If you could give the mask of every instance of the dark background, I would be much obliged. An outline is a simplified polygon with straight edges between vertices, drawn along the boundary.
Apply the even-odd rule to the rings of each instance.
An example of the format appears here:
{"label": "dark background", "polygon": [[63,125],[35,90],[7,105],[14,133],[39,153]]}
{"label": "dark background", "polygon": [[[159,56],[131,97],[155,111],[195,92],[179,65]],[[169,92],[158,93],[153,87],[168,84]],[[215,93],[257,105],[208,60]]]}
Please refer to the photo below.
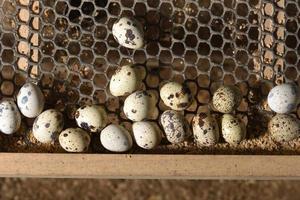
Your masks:
{"label": "dark background", "polygon": [[288,200],[299,199],[300,192],[299,187],[299,181],[288,181],[284,180],[272,181],[262,181],[246,180],[232,181],[224,180],[208,181],[200,180],[196,181],[184,180],[118,180],[78,179],[48,179],[0,178],[0,199],[27,200],[35,200],[62,199],[66,200],[71,199],[77,200],[94,199],[119,199],[130,200],[134,199],[159,200],[170,199],[174,200],[181,199],[209,199],[216,200],[233,199],[231,200],[240,199],[245,200],[250,199],[277,200],[275,199]]}

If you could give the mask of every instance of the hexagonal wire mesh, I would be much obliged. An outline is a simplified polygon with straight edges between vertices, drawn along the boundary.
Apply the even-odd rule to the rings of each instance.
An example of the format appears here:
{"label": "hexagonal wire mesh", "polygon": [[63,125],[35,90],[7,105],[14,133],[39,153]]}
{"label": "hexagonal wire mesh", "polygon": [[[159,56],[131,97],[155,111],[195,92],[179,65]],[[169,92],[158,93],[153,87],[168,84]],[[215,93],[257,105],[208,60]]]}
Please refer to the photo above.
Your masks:
{"label": "hexagonal wire mesh", "polygon": [[[27,78],[38,81],[46,97],[48,107],[54,107],[65,112],[69,119],[73,119],[74,110],[79,105],[87,103],[99,103],[105,105],[108,112],[110,122],[123,124],[130,127],[121,109],[124,98],[112,97],[107,89],[110,77],[118,66],[130,63],[140,66],[145,74],[143,87],[151,90],[158,95],[159,89],[164,81],[171,80],[188,83],[195,98],[194,102],[185,113],[189,121],[196,112],[208,110],[213,91],[221,84],[235,84],[241,88],[244,98],[236,114],[248,124],[249,137],[254,138],[265,131],[267,119],[270,114],[265,99],[268,92],[274,84],[287,81],[299,81],[299,65],[300,39],[299,18],[300,3],[293,0],[287,2],[280,0],[275,2],[267,0],[198,0],[146,0],[41,0],[0,0],[1,4],[0,14],[1,54],[1,94],[12,98]],[[146,44],[143,49],[131,50],[122,47],[115,41],[111,31],[113,23],[121,16],[135,16],[145,27],[145,36]],[[161,101],[157,104],[161,112],[167,109]],[[193,150],[184,144],[179,149],[189,151]],[[33,142],[20,136],[24,141],[25,146]],[[152,120],[158,120],[157,114]],[[298,118],[300,112],[298,107]],[[28,124],[33,122],[27,120]]]}

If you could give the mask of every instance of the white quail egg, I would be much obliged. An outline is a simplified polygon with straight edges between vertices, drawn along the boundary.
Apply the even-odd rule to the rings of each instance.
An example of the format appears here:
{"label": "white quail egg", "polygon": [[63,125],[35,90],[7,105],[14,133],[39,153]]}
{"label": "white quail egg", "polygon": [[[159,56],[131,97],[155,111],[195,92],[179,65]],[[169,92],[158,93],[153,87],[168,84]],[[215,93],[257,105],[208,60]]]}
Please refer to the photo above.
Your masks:
{"label": "white quail egg", "polygon": [[64,125],[64,122],[62,113],[54,109],[50,109],[41,113],[35,120],[33,126],[33,130],[32,128],[33,135],[39,142],[44,143],[54,142],[57,138],[59,134],[62,130]]}
{"label": "white quail egg", "polygon": [[292,84],[282,84],[277,86],[272,89],[271,90],[268,95],[268,104],[271,109],[275,112],[281,114],[288,113],[294,110],[299,102],[300,98],[300,93],[299,89],[296,85]]}
{"label": "white quail egg", "polygon": [[103,107],[98,105],[85,105],[87,106],[83,106],[78,109],[75,114],[75,118],[78,126],[87,131],[92,132],[98,132],[106,126],[107,120],[107,115]]}
{"label": "white quail egg", "polygon": [[90,135],[85,131],[79,128],[68,128],[60,133],[59,138],[59,142],[62,148],[67,151],[70,152],[82,152],[87,151],[90,143]]}
{"label": "white quail egg", "polygon": [[119,19],[113,24],[112,31],[112,33],[117,42],[121,45],[127,48],[133,49],[137,49],[143,47],[144,43],[144,36],[143,27],[141,23],[135,19],[127,17],[123,17]]}
{"label": "white quail egg", "polygon": [[123,110],[127,118],[133,121],[141,121],[151,115],[151,112],[155,110],[155,105],[153,105],[153,102],[155,102],[154,98],[156,98],[154,96],[146,91],[137,91],[128,96],[125,100]]}
{"label": "white quail egg", "polygon": [[163,113],[160,118],[160,121],[165,133],[167,138],[169,142],[174,143],[180,143],[186,140],[187,138],[191,136],[191,131],[187,121],[183,115],[176,111],[172,110],[168,110],[164,112]]}
{"label": "white quail egg", "polygon": [[133,144],[132,137],[128,131],[123,127],[119,125],[111,124],[106,127],[101,131],[100,138],[101,143],[105,149],[106,149],[113,152],[123,152],[127,151],[131,148]]}
{"label": "white quail egg", "polygon": [[25,83],[21,88],[17,96],[17,104],[21,112],[25,117],[32,118],[37,117],[42,111],[44,107],[45,100],[43,94],[38,86],[32,83]]}
{"label": "white quail egg", "polygon": [[134,67],[127,65],[126,65],[117,69],[111,78],[109,87],[110,91],[113,96],[122,96],[127,95],[137,90],[141,82],[136,70],[135,71]]}
{"label": "white quail egg", "polygon": [[144,121],[142,122],[137,122],[133,123],[133,126],[132,126],[134,138],[138,146],[145,149],[152,149],[156,147],[160,142],[162,137],[161,132],[161,131],[157,125],[153,122]]}
{"label": "white quail egg", "polygon": [[215,118],[213,118],[210,114],[206,113],[200,113],[196,115],[195,115],[192,122],[193,131],[194,137],[197,143],[204,146],[210,146],[214,145],[218,142],[219,138],[219,129],[218,124]]}
{"label": "white quail egg", "polygon": [[271,119],[268,125],[268,129],[273,140],[274,140],[278,142],[287,142],[299,137],[300,135],[300,121],[296,118],[292,116],[284,114],[277,114]]}
{"label": "white quail egg", "polygon": [[183,110],[185,109],[191,104],[192,100],[192,96],[191,92],[187,86],[185,85],[180,84],[176,82],[169,82],[165,84],[164,84],[160,90],[160,95],[163,102],[169,107],[174,110]]}
{"label": "white quail egg", "polygon": [[234,111],[239,105],[241,103],[242,97],[240,90],[237,87],[233,86],[221,86],[221,87],[217,89],[213,96],[212,101],[214,108],[218,111],[222,113],[230,113]]}
{"label": "white quail egg", "polygon": [[225,114],[222,116],[221,123],[222,131],[222,135],[225,141],[230,144],[237,144],[241,142],[246,136],[246,129],[245,125],[242,121],[230,114]]}
{"label": "white quail egg", "polygon": [[2,100],[0,104],[0,131],[5,134],[11,134],[15,132],[20,128],[21,122],[21,115],[14,101],[10,100]]}

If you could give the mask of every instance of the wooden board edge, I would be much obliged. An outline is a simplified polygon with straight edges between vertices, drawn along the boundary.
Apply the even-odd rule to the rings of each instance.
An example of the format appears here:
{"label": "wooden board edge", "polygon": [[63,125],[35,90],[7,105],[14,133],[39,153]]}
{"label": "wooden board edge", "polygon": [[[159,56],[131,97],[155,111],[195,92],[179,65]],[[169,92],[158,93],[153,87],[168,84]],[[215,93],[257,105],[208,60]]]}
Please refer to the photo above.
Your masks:
{"label": "wooden board edge", "polygon": [[0,177],[34,177],[57,178],[106,178],[149,179],[245,179],[300,179],[300,156],[256,155],[159,155],[145,154],[141,155],[119,154],[55,154],[33,153],[0,153]]}

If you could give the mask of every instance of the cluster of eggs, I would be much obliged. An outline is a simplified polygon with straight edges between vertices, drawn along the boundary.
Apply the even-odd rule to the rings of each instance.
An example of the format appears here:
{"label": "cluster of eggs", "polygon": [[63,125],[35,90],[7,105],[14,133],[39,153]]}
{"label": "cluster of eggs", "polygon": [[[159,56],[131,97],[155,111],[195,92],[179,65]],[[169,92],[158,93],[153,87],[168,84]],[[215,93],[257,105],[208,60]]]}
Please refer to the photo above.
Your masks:
{"label": "cluster of eggs", "polygon": [[[269,123],[269,131],[273,139],[280,142],[285,141],[289,141],[295,138],[300,134],[299,127],[300,126],[297,118],[286,114],[295,109],[299,101],[299,90],[297,86],[290,84],[283,84],[273,88],[268,95],[268,103],[271,109],[277,113]],[[233,86],[223,86],[216,91],[213,97],[213,107],[218,111],[224,114],[221,119],[221,129],[224,139],[229,143],[238,143],[246,136],[246,129],[244,123],[231,114],[239,105],[242,97],[240,91]],[[115,22],[112,29],[113,34],[115,38],[122,46],[133,49],[137,49],[142,47],[144,43],[143,38],[144,35],[142,26],[136,19],[124,17]],[[205,145],[215,144],[218,140],[219,136],[219,130],[217,121],[209,114],[205,113],[201,113],[193,118],[193,130],[196,141]],[[172,142],[181,141],[183,135],[189,136],[189,129],[183,117],[179,112],[169,110],[163,113],[161,117],[161,123],[163,127],[167,127],[169,118],[171,122],[179,122],[182,124],[178,127],[172,123],[168,128],[164,128],[168,139]],[[189,104],[191,96],[187,95],[183,95],[183,97],[175,98],[172,94],[172,89],[182,87],[177,83],[171,82],[161,87],[160,95],[164,103],[172,109],[175,110],[184,110]],[[186,134],[178,134],[178,138],[174,137],[179,129]],[[184,87],[182,91],[185,91]]]}
{"label": "cluster of eggs", "polygon": [[38,116],[42,112],[44,105],[44,97],[40,89],[35,84],[31,83],[25,83],[21,88],[17,96],[17,105],[13,100],[9,99],[5,99],[1,101],[0,106],[0,131],[5,134],[11,134],[16,132],[20,128],[21,124],[21,112],[25,117],[32,118]]}
{"label": "cluster of eggs", "polygon": [[[90,140],[90,135],[81,129],[67,129],[63,131],[64,125],[64,119],[62,113],[54,109],[50,109],[43,111],[45,102],[45,99],[42,92],[38,86],[30,82],[25,84],[21,87],[17,96],[17,106],[13,100],[5,99],[1,101],[0,106],[0,131],[5,134],[12,134],[18,131],[21,125],[21,113],[24,117],[31,118],[35,118],[32,129],[32,133],[36,140],[42,143],[50,143],[56,141],[57,138],[59,138],[59,143],[65,150],[73,152],[78,152],[82,151],[88,147]],[[83,142],[82,138],[86,139]]]}
{"label": "cluster of eggs", "polygon": [[[123,111],[126,117],[133,122],[132,127],[132,133],[120,125],[108,124],[106,109],[99,105],[86,105],[79,108],[74,115],[78,127],[64,129],[64,115],[55,109],[49,109],[43,112],[45,100],[40,88],[32,83],[26,83],[20,90],[17,96],[17,106],[13,100],[1,100],[0,105],[0,131],[6,134],[12,134],[20,128],[21,122],[21,113],[26,117],[35,119],[32,129],[33,136],[41,143],[52,143],[58,140],[62,148],[69,152],[83,152],[88,149],[91,141],[91,134],[100,133],[100,142],[105,149],[114,152],[125,152],[131,149],[134,141],[140,148],[151,149],[159,145],[163,135],[159,125],[151,120],[158,112],[157,103],[159,97],[147,90],[140,90],[142,81],[140,73],[135,66],[126,65],[118,68],[112,76],[109,85],[109,91],[115,97],[126,96],[123,107]],[[219,123],[211,113],[198,113],[192,119],[192,130],[182,112],[192,104],[193,98],[192,93],[186,85],[171,81],[164,84],[161,88],[159,94],[164,104],[171,109],[162,112],[159,121],[167,140],[172,144],[180,143],[186,140],[192,135],[197,143],[204,146],[215,145],[222,136],[228,144],[239,144],[246,136],[246,125],[233,114],[243,99],[240,90],[234,86],[220,86],[213,95],[212,102],[213,109],[223,114]],[[280,142],[292,140],[300,135],[300,124],[297,118],[286,114],[293,111],[299,102],[300,90],[293,84],[283,84],[273,88],[268,95],[268,103],[271,109],[277,113],[269,123],[269,132],[274,140]],[[135,19],[124,17],[115,22],[111,30],[115,38],[123,47],[134,49],[141,48],[144,43],[143,39],[144,35],[142,25]]]}
{"label": "cluster of eggs", "polygon": [[288,114],[296,109],[298,104],[300,100],[300,92],[299,87],[293,84],[289,83],[285,83],[277,86],[272,89],[271,90],[268,95],[267,101],[269,106],[273,111],[277,113],[269,122],[268,127],[270,134],[273,139],[278,142],[287,142],[299,137],[300,135],[300,121],[296,117]]}
{"label": "cluster of eggs", "polygon": [[[216,119],[207,113],[199,113],[193,118],[192,125],[192,131],[182,112],[191,105],[193,98],[192,94],[189,88],[183,84],[171,81],[164,84],[160,90],[160,97],[166,106],[171,109],[163,112],[160,117],[160,123],[168,141],[174,144],[183,142],[193,134],[196,141],[202,145],[208,146],[215,144],[219,141],[219,127]],[[111,94],[115,96],[127,96],[124,102],[123,109],[125,116],[133,122],[133,135],[136,142],[140,147],[148,149],[153,148],[159,144],[162,137],[158,124],[149,121],[153,112],[157,112],[156,104],[158,100],[156,96],[145,90],[139,90],[141,82],[135,67],[126,65],[119,68],[112,76],[109,86]],[[241,101],[241,92],[234,86],[222,86],[214,93],[213,102],[215,109],[224,114],[221,121],[222,134],[226,142],[232,144],[236,144],[245,138],[246,132],[245,124],[237,118],[229,113],[233,112],[239,105]],[[106,149],[116,151],[117,144],[132,144],[129,134],[123,128],[123,138],[120,133],[116,133],[116,128],[107,127],[101,131],[101,142]],[[119,142],[120,138],[125,141]]]}

